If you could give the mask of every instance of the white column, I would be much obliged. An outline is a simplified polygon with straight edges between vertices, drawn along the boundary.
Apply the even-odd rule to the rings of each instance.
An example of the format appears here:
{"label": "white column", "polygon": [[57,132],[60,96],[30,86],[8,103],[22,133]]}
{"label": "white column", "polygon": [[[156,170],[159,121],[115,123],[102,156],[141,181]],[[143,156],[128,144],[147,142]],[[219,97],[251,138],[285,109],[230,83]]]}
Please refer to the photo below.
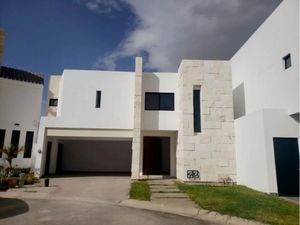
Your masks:
{"label": "white column", "polygon": [[142,172],[141,170],[142,166],[141,155],[142,157],[142,148],[141,127],[141,120],[142,88],[142,58],[138,56],[135,60],[135,86],[134,107],[134,126],[133,133],[132,154],[132,167],[131,169],[132,173],[131,178],[134,179],[139,179],[140,176]]}

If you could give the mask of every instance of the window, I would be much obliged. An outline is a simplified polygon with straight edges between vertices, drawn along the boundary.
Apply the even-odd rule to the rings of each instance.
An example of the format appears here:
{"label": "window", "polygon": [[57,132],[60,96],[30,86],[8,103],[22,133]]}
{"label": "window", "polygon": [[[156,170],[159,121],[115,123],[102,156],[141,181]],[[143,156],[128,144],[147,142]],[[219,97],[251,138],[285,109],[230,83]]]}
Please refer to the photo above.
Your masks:
{"label": "window", "polygon": [[284,69],[289,69],[287,68],[291,67],[291,55],[289,54],[284,57],[283,58]]}
{"label": "window", "polygon": [[96,102],[95,106],[96,108],[100,108],[101,104],[101,91],[96,91]]}
{"label": "window", "polygon": [[233,90],[233,103],[234,115],[234,119],[237,119],[243,116],[245,116],[246,113],[245,108],[245,99],[244,86],[244,82],[241,83],[241,84],[234,89]]}
{"label": "window", "polygon": [[201,96],[200,89],[195,89],[193,92],[193,101],[194,123],[194,132],[201,132],[201,101]]}
{"label": "window", "polygon": [[32,147],[33,141],[34,132],[30,131],[28,131],[26,132],[25,147],[24,158],[31,158]]}
{"label": "window", "polygon": [[53,98],[49,99],[49,106],[51,106],[56,107],[58,104],[58,99],[54,99]]}
{"label": "window", "polygon": [[[17,149],[19,146],[20,131],[18,130],[13,130],[12,133],[11,141],[11,145],[16,147]],[[14,155],[15,159],[17,156],[18,155]]]}
{"label": "window", "polygon": [[[5,134],[6,130],[4,129],[0,129],[0,148],[1,150],[4,146]],[[0,159],[2,156],[2,152],[0,152]]]}
{"label": "window", "polygon": [[146,92],[145,95],[145,110],[159,110],[170,111],[174,111],[174,93],[156,93]]}

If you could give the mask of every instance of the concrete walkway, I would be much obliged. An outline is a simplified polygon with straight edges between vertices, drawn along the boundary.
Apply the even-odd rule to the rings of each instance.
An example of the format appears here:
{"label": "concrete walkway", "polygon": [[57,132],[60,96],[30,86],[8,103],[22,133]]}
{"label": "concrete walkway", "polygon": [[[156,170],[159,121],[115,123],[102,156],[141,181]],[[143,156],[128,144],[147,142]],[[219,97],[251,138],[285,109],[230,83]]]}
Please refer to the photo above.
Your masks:
{"label": "concrete walkway", "polygon": [[165,179],[161,180],[149,180],[148,182],[150,186],[151,194],[151,201],[155,201],[164,200],[162,201],[169,200],[174,200],[178,201],[183,200],[183,201],[188,200],[189,200],[188,196],[184,193],[181,192],[177,187],[173,180],[169,179]]}

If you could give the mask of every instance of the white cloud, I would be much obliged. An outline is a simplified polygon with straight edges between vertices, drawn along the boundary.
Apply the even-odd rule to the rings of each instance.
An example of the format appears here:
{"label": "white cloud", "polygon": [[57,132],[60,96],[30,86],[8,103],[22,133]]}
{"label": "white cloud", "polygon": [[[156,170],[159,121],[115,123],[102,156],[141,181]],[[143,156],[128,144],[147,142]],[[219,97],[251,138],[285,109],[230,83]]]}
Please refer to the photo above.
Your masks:
{"label": "white cloud", "polygon": [[281,0],[183,0],[122,0],[129,4],[137,19],[137,25],[135,29],[129,33],[125,40],[122,41],[117,49],[107,54],[103,57],[99,57],[94,66],[97,68],[115,69],[117,61],[123,58],[138,55],[144,52],[148,55],[145,67],[155,69],[162,71],[176,71],[180,61],[184,58],[223,59],[229,59],[232,55],[258,26],[270,13]]}
{"label": "white cloud", "polygon": [[93,12],[98,13],[102,13],[100,14],[107,13],[111,13],[113,9],[114,10],[121,11],[122,9],[119,4],[116,0],[73,0],[75,3],[83,5],[88,9]]}

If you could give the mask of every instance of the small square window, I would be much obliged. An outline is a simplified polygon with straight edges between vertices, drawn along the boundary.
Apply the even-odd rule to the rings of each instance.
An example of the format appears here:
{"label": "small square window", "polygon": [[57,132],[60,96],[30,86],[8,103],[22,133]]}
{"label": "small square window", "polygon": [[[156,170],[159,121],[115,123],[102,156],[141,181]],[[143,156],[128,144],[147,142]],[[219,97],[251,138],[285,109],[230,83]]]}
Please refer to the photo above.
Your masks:
{"label": "small square window", "polygon": [[55,108],[58,104],[58,99],[50,99],[49,102],[49,106],[54,106]]}
{"label": "small square window", "polygon": [[284,57],[283,58],[284,69],[289,69],[287,68],[291,67],[291,55],[289,54]]}

